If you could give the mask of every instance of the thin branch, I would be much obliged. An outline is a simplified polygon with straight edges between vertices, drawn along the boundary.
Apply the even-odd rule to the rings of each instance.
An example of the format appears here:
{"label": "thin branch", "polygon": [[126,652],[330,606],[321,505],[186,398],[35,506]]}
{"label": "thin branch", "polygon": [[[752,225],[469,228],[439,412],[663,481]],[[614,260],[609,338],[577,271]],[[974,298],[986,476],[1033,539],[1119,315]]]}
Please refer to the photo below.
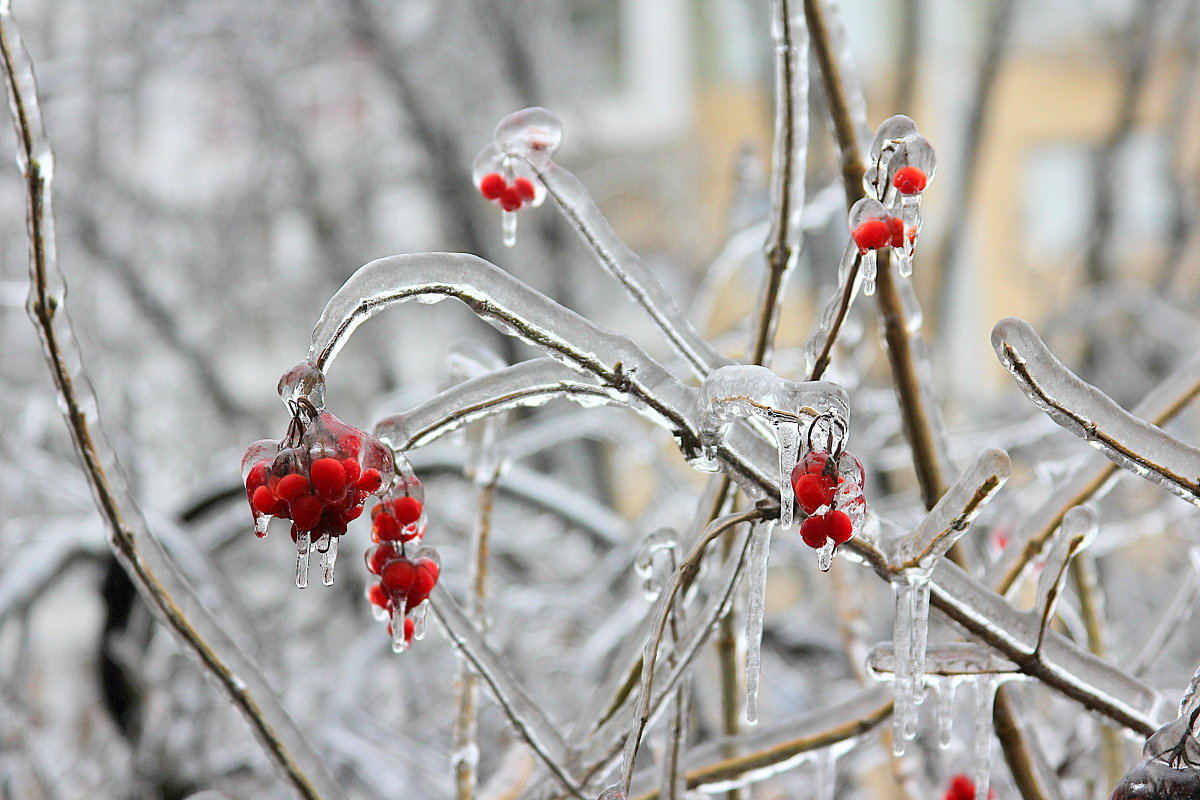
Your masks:
{"label": "thin branch", "polygon": [[65,286],[56,261],[50,186],[53,172],[53,156],[45,134],[32,65],[7,1],[0,4],[0,54],[18,145],[18,157],[26,183],[31,282],[27,311],[39,332],[72,439],[108,530],[111,548],[151,606],[248,721],[257,738],[299,796],[312,800],[339,795],[336,785],[269,688],[265,679],[205,610],[150,532],[126,488],[95,411],[98,405],[83,365],[64,306]]}

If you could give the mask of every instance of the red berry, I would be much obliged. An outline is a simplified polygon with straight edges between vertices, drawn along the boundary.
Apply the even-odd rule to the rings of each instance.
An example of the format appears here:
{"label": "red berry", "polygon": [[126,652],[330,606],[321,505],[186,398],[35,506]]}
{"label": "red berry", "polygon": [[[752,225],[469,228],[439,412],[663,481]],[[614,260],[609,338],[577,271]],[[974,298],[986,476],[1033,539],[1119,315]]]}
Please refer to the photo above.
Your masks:
{"label": "red berry", "polygon": [[908,166],[897,170],[892,183],[902,194],[909,195],[921,193],[927,186],[927,175],[919,168]]}
{"label": "red berry", "polygon": [[272,515],[278,502],[276,495],[266,486],[260,485],[254,491],[251,500],[252,508],[260,514],[268,515]]}
{"label": "red berry", "polygon": [[826,473],[833,474],[834,467],[831,464],[830,456],[827,452],[813,450],[806,454],[793,471],[793,476],[798,471],[807,474],[819,474]]}
{"label": "red berry", "polygon": [[257,463],[247,475],[245,485],[248,493],[252,496],[257,489],[266,484],[271,461],[264,460]]}
{"label": "red berry", "polygon": [[382,483],[382,478],[379,470],[372,468],[363,471],[354,486],[359,490],[370,494],[378,490]]}
{"label": "red berry", "polygon": [[417,575],[416,565],[411,561],[405,558],[398,558],[388,561],[383,567],[380,574],[382,586],[391,594],[396,595],[407,594],[412,587]]}
{"label": "red berry", "polygon": [[360,452],[362,441],[360,436],[355,433],[349,433],[342,436],[338,439],[338,443],[339,447],[346,457],[351,457],[356,458]]}
{"label": "red berry", "polygon": [[824,546],[828,537],[826,531],[826,527],[823,518],[824,514],[819,516],[810,516],[801,523],[800,530],[801,537],[805,544],[814,549],[818,549]]}
{"label": "red berry", "polygon": [[389,544],[383,543],[371,548],[366,551],[365,558],[366,565],[370,573],[376,575],[380,575],[386,563],[392,559],[400,557],[399,551]]}
{"label": "red berry", "polygon": [[312,531],[320,520],[325,505],[314,495],[309,494],[302,497],[290,504],[291,517],[299,531]]}
{"label": "red berry", "polygon": [[355,505],[346,509],[341,512],[341,519],[347,523],[356,519],[362,514],[363,509],[361,505]]}
{"label": "red berry", "polygon": [[853,523],[850,517],[843,511],[835,509],[825,514],[828,537],[837,545],[843,544],[853,536]]}
{"label": "red berry", "polygon": [[869,250],[877,249],[888,244],[891,235],[888,225],[884,220],[877,218],[870,218],[852,232],[852,236],[862,255]]}
{"label": "red berry", "polygon": [[341,461],[335,458],[326,457],[317,460],[311,465],[310,473],[313,485],[319,495],[328,500],[333,501],[339,500],[344,495],[347,484],[347,478],[344,466]]}
{"label": "red berry", "polygon": [[483,197],[489,200],[497,200],[508,186],[503,176],[497,173],[489,173],[481,179],[479,187],[481,193]]}
{"label": "red berry", "polygon": [[367,598],[372,605],[382,608],[386,608],[389,601],[387,596],[381,584],[375,583],[368,587],[367,594]]}
{"label": "red berry", "polygon": [[532,182],[528,178],[520,177],[516,179],[514,184],[521,198],[526,201],[532,201],[535,196],[535,188]]}
{"label": "red berry", "polygon": [[887,222],[889,228],[890,234],[888,245],[894,248],[900,248],[904,246],[904,227],[903,220],[898,217],[888,217]]}
{"label": "red berry", "polygon": [[794,495],[799,506],[808,514],[813,514],[820,507],[831,504],[837,488],[838,481],[836,477],[830,475],[805,473],[798,476],[792,481]]}
{"label": "red berry", "polygon": [[358,479],[361,473],[361,466],[356,458],[344,458],[341,462],[345,471],[347,483],[354,484]]}
{"label": "red berry", "polygon": [[372,528],[373,533],[382,541],[388,541],[400,539],[401,527],[396,517],[389,513],[381,513],[375,518]]}
{"label": "red berry", "polygon": [[507,212],[513,212],[519,209],[523,202],[521,192],[514,186],[509,186],[503,190],[499,197],[500,204],[503,210]]}
{"label": "red berry", "polygon": [[396,518],[401,525],[409,525],[419,520],[422,510],[422,504],[414,498],[409,496],[404,496],[395,500],[393,506],[393,512]]}
{"label": "red berry", "polygon": [[308,493],[310,486],[308,479],[303,475],[296,473],[292,473],[283,477],[275,487],[275,494],[281,499],[289,503]]}
{"label": "red berry", "polygon": [[[957,774],[951,778],[948,788],[944,796],[944,800],[974,800],[976,793],[976,788],[973,780],[964,774]],[[988,796],[988,800],[994,800],[995,794],[994,789],[989,787]]]}
{"label": "red berry", "polygon": [[440,573],[440,568],[434,560],[427,558],[421,558],[416,563],[416,576],[411,590],[426,597],[437,583]]}

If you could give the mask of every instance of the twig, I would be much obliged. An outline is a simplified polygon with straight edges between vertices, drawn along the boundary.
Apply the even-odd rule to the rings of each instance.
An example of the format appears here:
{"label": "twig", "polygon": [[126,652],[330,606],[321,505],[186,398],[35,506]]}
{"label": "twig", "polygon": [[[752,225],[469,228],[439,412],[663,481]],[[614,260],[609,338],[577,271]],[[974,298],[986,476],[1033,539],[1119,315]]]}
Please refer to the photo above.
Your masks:
{"label": "twig", "polygon": [[39,332],[68,427],[109,534],[109,544],[152,608],[192,653],[248,721],[257,738],[299,796],[313,800],[340,794],[321,762],[269,689],[266,681],[203,608],[148,530],[137,506],[127,494],[119,468],[110,469],[116,462],[95,413],[96,397],[87,378],[64,306],[64,283],[56,261],[50,186],[54,163],[40,111],[32,65],[7,1],[0,4],[0,55],[18,143],[18,156],[26,182],[31,285],[27,311]]}

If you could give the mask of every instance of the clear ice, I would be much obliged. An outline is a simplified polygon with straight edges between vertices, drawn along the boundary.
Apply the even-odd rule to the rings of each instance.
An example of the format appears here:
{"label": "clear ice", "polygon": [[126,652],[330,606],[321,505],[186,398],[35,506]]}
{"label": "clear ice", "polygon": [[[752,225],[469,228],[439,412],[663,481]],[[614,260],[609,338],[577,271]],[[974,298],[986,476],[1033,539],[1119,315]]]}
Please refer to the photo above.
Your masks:
{"label": "clear ice", "polygon": [[761,669],[761,644],[770,544],[774,523],[768,519],[753,523],[751,538],[749,585],[749,597],[746,618],[746,721],[753,726],[758,723],[758,699]]}

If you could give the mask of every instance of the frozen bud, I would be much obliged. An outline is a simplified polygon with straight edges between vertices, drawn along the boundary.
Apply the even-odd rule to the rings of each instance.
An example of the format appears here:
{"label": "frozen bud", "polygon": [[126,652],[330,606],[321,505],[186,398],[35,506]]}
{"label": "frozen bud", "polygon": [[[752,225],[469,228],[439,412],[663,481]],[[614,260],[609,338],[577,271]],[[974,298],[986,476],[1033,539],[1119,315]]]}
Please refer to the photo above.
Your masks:
{"label": "frozen bud", "polygon": [[557,116],[545,108],[531,107],[510,114],[500,121],[494,132],[494,145],[503,153],[522,157],[539,169],[546,168],[562,139],[562,126]]}

